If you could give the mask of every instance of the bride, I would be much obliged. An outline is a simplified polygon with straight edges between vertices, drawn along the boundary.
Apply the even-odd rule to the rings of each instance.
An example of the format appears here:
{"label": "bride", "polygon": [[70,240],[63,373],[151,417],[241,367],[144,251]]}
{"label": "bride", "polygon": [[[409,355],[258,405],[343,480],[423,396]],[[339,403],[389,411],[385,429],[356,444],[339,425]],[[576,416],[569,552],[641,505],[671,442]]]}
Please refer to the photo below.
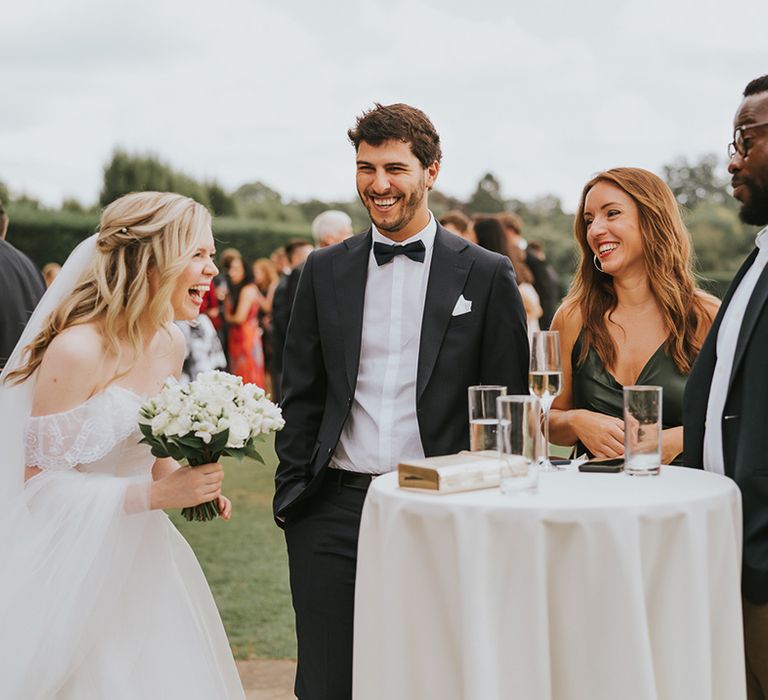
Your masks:
{"label": "bride", "polygon": [[183,338],[173,319],[196,319],[202,297],[216,272],[209,212],[194,200],[171,193],[144,192],[126,195],[105,208],[98,233],[78,246],[34,313],[0,380],[0,545],[0,696],[13,699],[244,698],[243,692],[220,617],[195,555],[162,511],[218,499],[221,516],[229,520],[232,505],[221,495],[222,469],[218,463],[190,469],[171,460],[152,457],[137,428],[139,404],[159,391],[167,377],[180,374],[185,352]]}

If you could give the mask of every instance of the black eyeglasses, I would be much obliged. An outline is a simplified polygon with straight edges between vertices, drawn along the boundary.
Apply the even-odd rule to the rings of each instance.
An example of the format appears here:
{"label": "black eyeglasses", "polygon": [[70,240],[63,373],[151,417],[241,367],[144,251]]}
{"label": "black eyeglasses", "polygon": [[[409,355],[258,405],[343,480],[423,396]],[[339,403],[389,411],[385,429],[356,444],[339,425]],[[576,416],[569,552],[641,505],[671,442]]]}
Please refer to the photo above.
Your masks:
{"label": "black eyeglasses", "polygon": [[744,158],[747,157],[750,146],[750,141],[744,137],[744,132],[748,130],[768,125],[768,122],[761,122],[763,123],[749,124],[735,128],[733,135],[733,141],[728,144],[728,156],[731,160],[737,153]]}

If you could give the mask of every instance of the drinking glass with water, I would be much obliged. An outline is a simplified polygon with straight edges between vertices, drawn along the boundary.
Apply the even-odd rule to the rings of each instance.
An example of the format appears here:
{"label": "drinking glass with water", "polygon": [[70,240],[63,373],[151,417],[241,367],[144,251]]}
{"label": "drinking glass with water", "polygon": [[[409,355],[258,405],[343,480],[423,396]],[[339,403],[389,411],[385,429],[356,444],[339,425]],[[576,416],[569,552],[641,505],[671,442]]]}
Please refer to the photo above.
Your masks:
{"label": "drinking glass with water", "polygon": [[468,387],[469,424],[470,428],[470,451],[497,450],[497,433],[498,419],[496,413],[496,400],[501,396],[505,396],[507,392],[507,387],[499,385],[478,385]]}

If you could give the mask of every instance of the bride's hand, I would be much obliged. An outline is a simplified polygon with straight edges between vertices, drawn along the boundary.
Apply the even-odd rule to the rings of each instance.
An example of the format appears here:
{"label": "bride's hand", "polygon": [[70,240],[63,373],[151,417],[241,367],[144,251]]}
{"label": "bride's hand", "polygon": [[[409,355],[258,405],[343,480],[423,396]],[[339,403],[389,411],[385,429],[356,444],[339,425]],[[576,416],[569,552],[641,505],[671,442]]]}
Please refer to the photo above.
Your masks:
{"label": "bride's hand", "polygon": [[211,501],[218,500],[221,494],[221,486],[224,475],[222,466],[218,463],[211,463],[194,467],[181,467],[153,483],[151,488],[150,503],[150,509],[156,509],[181,508],[194,506]]}
{"label": "bride's hand", "polygon": [[232,505],[231,500],[221,494],[218,498],[217,506],[220,517],[225,520],[229,520],[231,518],[232,510]]}

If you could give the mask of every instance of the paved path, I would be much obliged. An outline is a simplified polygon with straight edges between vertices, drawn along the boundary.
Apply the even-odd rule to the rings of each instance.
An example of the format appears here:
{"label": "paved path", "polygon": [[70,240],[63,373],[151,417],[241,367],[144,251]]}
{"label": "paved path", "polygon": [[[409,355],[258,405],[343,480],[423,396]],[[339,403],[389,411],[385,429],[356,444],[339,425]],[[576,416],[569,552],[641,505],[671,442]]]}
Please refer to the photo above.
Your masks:
{"label": "paved path", "polygon": [[255,660],[237,661],[237,667],[246,692],[247,700],[296,700],[292,691],[296,666],[295,661],[287,660],[256,659]]}

